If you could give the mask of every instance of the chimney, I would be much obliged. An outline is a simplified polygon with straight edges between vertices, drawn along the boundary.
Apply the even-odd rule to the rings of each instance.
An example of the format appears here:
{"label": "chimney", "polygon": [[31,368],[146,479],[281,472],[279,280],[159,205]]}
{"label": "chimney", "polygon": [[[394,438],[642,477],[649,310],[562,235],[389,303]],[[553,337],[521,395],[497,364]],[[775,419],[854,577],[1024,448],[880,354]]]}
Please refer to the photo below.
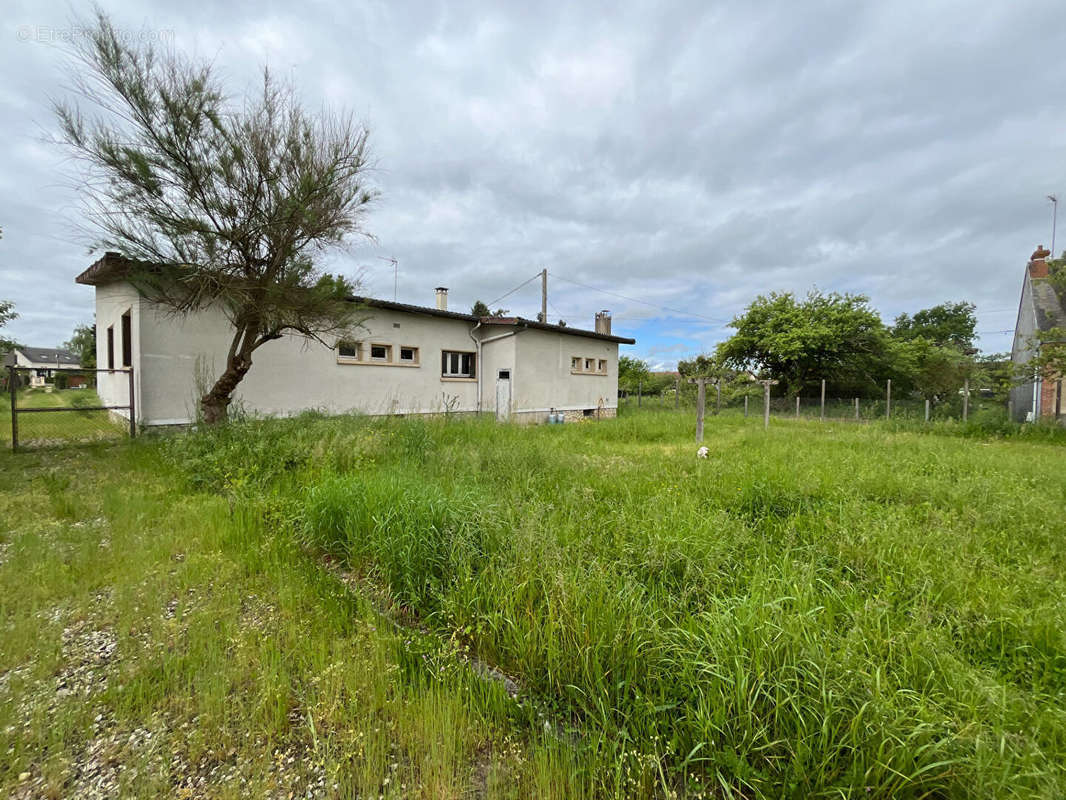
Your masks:
{"label": "chimney", "polygon": [[611,334],[611,318],[609,310],[602,310],[595,315],[595,332],[600,334],[609,335]]}
{"label": "chimney", "polygon": [[440,310],[447,310],[447,303],[448,287],[436,287],[436,307]]}
{"label": "chimney", "polygon": [[1048,278],[1049,271],[1046,259],[1051,253],[1043,245],[1039,245],[1037,249],[1031,256],[1029,264],[1029,273],[1031,278]]}

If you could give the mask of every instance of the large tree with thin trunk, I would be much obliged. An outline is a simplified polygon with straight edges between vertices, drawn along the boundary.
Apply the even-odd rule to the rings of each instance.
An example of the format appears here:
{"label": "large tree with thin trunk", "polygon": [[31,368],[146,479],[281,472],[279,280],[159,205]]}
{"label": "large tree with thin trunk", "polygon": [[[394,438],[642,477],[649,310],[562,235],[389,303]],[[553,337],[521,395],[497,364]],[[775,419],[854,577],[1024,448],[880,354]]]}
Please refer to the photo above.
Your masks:
{"label": "large tree with thin trunk", "polygon": [[54,103],[62,142],[84,168],[77,173],[95,248],[118,251],[130,261],[129,279],[150,299],[179,315],[216,307],[226,313],[234,328],[226,357],[200,401],[204,419],[211,424],[225,418],[234,391],[251,367],[254,351],[286,334],[302,335],[331,346],[360,323],[359,310],[350,300],[354,288],[347,279],[322,272],[322,255],[363,235],[362,218],[377,193],[368,186],[367,130],[350,115],[331,112],[307,113],[290,85],[279,84],[265,69],[259,90],[239,104],[228,99],[211,65],[147,45],[131,45],[99,10],[86,36],[75,39],[74,98]]}

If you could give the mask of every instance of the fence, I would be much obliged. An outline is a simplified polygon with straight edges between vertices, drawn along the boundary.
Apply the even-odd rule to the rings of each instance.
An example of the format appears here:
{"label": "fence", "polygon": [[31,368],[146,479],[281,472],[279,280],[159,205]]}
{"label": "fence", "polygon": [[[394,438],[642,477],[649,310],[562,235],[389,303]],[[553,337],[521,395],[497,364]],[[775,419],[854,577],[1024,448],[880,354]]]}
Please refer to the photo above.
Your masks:
{"label": "fence", "polygon": [[[4,389],[8,395],[0,406],[0,443],[7,439],[12,449],[46,446],[132,437],[136,435],[136,422],[133,369],[88,369],[8,367]],[[112,402],[106,403],[100,399],[102,395]],[[1,418],[9,415],[8,421]]]}
{"label": "fence", "polygon": [[[984,389],[972,388],[968,380],[955,390],[946,392],[935,402],[911,395],[894,394],[891,382],[887,382],[878,396],[840,397],[827,393],[825,382],[818,394],[793,396],[772,395],[777,383],[772,381],[769,399],[763,382],[717,383],[710,379],[704,379],[704,413],[738,412],[758,418],[796,419],[856,422],[889,419],[905,419],[928,422],[950,420],[967,421],[975,412],[1004,411],[1007,406],[1006,399]],[[695,412],[699,429],[700,405],[700,389],[697,381],[680,381],[653,395],[645,395],[639,384],[634,391],[620,392],[619,408],[650,408],[671,409],[690,414]]]}

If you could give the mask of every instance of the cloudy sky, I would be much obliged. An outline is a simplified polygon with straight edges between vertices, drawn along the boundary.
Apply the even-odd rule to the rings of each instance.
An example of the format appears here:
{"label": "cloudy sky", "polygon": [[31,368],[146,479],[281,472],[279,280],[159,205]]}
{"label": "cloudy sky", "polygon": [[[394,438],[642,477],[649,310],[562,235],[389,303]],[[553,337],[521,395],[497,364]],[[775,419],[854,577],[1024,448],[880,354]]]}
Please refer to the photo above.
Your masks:
{"label": "cloudy sky", "polygon": [[[310,105],[350,108],[370,126],[380,198],[367,223],[378,241],[337,256],[329,268],[362,275],[367,294],[391,299],[396,258],[399,301],[432,305],[435,285],[450,286],[452,309],[468,310],[474,300],[493,301],[545,267],[549,269],[549,318],[588,328],[597,309],[613,311],[615,331],[639,339],[629,351],[664,369],[728,336],[727,322],[760,292],[814,288],[867,293],[886,320],[948,299],[976,302],[983,350],[1008,349],[1024,264],[1036,244],[1051,242],[1051,193],[1066,194],[1066,25],[1061,2],[718,2],[639,3],[363,2],[159,2],[116,0],[103,3],[119,28],[213,61],[236,97],[250,87],[263,64],[292,79]],[[55,346],[92,315],[92,292],[72,280],[91,260],[86,242],[73,232],[78,207],[62,155],[43,139],[53,127],[47,98],[64,94],[64,44],[77,3],[9,0],[0,31],[0,227],[0,298],[14,300],[21,316],[6,332],[29,345]],[[498,304],[530,318],[540,309],[536,280]],[[1066,209],[1058,246],[1066,248]]]}

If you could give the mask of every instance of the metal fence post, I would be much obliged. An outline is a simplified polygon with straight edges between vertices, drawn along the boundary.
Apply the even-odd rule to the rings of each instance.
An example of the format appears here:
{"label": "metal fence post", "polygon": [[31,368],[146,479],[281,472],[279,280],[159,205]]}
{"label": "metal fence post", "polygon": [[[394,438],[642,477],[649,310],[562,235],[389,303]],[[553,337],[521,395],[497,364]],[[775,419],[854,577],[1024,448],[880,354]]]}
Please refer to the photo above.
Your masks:
{"label": "metal fence post", "polygon": [[768,429],[770,414],[770,384],[768,381],[764,383],[764,429]]}
{"label": "metal fence post", "polygon": [[820,420],[824,422],[825,418],[825,405],[826,387],[826,383],[825,379],[821,379],[821,399],[820,416]]}
{"label": "metal fence post", "polygon": [[638,407],[640,407],[642,403],[642,379],[638,381]]}
{"label": "metal fence post", "polygon": [[745,394],[744,399],[744,417],[746,418],[748,415],[749,398],[747,394]]}
{"label": "metal fence post", "polygon": [[795,412],[795,417],[798,419],[800,415],[800,398],[797,393],[796,399]]}
{"label": "metal fence post", "polygon": [[886,419],[890,419],[891,413],[891,379],[888,378],[886,388]]}
{"label": "metal fence post", "polygon": [[963,399],[963,421],[966,422],[968,418],[969,394],[969,380],[967,376],[964,380]]}
{"label": "metal fence post", "polygon": [[9,372],[8,387],[10,394],[11,420],[12,446],[13,451],[17,450],[18,444],[17,410],[16,393],[17,389],[16,382],[16,368],[13,366],[9,366]]}
{"label": "metal fence post", "polygon": [[130,417],[129,422],[130,438],[136,438],[136,411],[135,392],[134,371],[132,365],[128,370],[129,394],[129,411]]}
{"label": "metal fence post", "polygon": [[703,441],[704,429],[705,399],[705,389],[706,379],[701,377],[697,379],[697,422],[696,439],[701,442]]}
{"label": "metal fence post", "polygon": [[679,409],[680,385],[680,375],[675,378],[675,411]]}
{"label": "metal fence post", "polygon": [[927,398],[924,405],[925,413],[925,421],[927,424],[930,420],[930,400]]}
{"label": "metal fence post", "polygon": [[721,406],[721,380],[719,379],[716,384],[717,395],[716,402],[716,415],[720,414]]}
{"label": "metal fence post", "polygon": [[855,419],[858,421],[860,418],[860,402],[858,397],[854,397],[855,415]]}

